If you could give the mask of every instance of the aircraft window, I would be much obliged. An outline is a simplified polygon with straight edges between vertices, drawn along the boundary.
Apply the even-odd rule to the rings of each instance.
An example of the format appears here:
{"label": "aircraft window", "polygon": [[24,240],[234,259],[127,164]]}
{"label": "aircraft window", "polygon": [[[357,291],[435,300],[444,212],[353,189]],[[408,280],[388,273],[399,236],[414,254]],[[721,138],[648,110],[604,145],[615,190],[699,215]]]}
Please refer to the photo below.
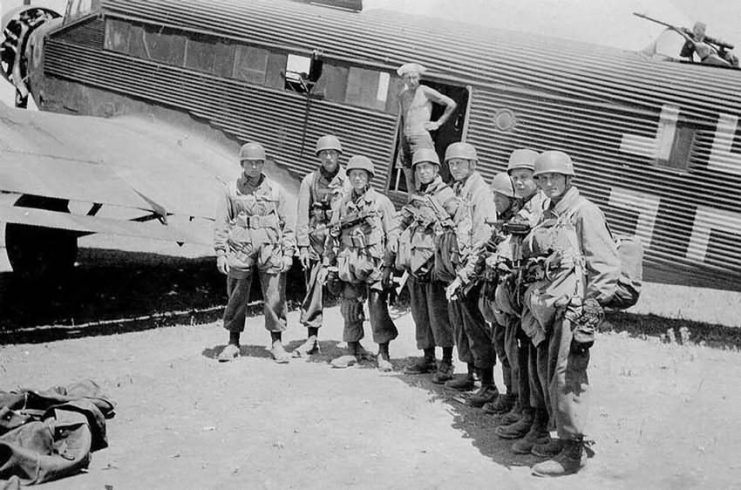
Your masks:
{"label": "aircraft window", "polygon": [[388,99],[388,91],[390,80],[389,74],[385,72],[379,72],[362,68],[352,67],[349,71],[345,101],[348,103],[375,109],[386,110],[386,103]]}
{"label": "aircraft window", "polygon": [[403,82],[401,78],[397,76],[391,77],[388,89],[388,92],[385,111],[390,114],[397,115],[399,111],[399,95],[404,86]]}
{"label": "aircraft window", "polygon": [[192,34],[187,41],[187,50],[185,62],[186,67],[200,71],[207,72],[212,72],[214,68],[214,61],[216,54],[216,45],[207,36]]}
{"label": "aircraft window", "polygon": [[185,60],[185,66],[192,69],[222,76],[232,76],[234,61],[234,50],[231,45],[219,41],[214,37],[196,34],[192,34],[188,39]]}
{"label": "aircraft window", "polygon": [[129,25],[129,37],[128,54],[138,58],[146,59],[150,58],[144,38],[144,28],[140,25]]}
{"label": "aircraft window", "polygon": [[91,12],[99,7],[100,0],[72,0],[67,3],[65,14],[65,21],[73,20]]}
{"label": "aircraft window", "polygon": [[311,70],[311,58],[307,56],[289,54],[287,58],[285,81],[285,88],[300,93],[305,93],[311,90],[311,86],[308,82],[309,74]]}
{"label": "aircraft window", "polygon": [[269,53],[265,84],[265,85],[276,89],[285,89],[285,84],[284,72],[287,62],[287,55],[280,53]]}
{"label": "aircraft window", "polygon": [[149,57],[153,60],[165,62],[172,65],[182,66],[184,62],[186,37],[182,35],[175,34],[175,31],[165,30],[159,27],[147,26],[145,28],[144,39]]}
{"label": "aircraft window", "polygon": [[105,33],[104,48],[114,51],[124,53],[129,53],[129,47],[130,23],[113,19],[107,19],[106,24]]}
{"label": "aircraft window", "polygon": [[348,67],[337,66],[325,63],[322,71],[322,75],[316,83],[312,92],[315,95],[326,100],[338,102],[344,102],[347,87],[348,71]]}
{"label": "aircraft window", "polygon": [[235,54],[235,60],[233,74],[234,78],[262,85],[265,84],[269,55],[268,50],[246,46],[237,46]]}

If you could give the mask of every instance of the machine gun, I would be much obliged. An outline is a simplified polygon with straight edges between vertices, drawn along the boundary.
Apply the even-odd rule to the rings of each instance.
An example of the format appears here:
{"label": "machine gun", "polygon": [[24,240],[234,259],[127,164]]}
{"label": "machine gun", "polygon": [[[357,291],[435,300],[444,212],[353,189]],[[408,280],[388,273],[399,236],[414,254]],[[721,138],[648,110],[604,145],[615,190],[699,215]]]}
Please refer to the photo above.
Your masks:
{"label": "machine gun", "polygon": [[[677,33],[693,46],[701,58],[701,63],[711,65],[733,67],[738,67],[738,59],[730,51],[734,49],[733,45],[722,40],[706,36],[700,41],[697,40],[692,30],[684,27],[678,27],[673,25],[637,12],[633,12],[633,15],[658,24],[663,26]],[[698,45],[702,43],[711,48],[709,53],[706,48],[698,49]]]}

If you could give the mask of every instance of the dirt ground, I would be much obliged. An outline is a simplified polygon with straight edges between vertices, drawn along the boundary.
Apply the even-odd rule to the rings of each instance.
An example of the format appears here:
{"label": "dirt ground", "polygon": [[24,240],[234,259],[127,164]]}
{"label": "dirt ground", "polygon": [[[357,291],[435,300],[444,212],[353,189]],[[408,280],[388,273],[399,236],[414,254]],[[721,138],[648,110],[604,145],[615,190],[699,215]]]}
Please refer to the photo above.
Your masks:
{"label": "dirt ground", "polygon": [[[396,371],[381,375],[371,364],[337,371],[326,362],[341,351],[341,318],[337,307],[329,308],[321,334],[322,354],[311,360],[276,366],[265,349],[268,339],[260,315],[249,319],[241,359],[221,365],[214,358],[227,338],[217,319],[223,302],[223,285],[208,259],[167,258],[156,254],[84,250],[73,285],[58,289],[44,305],[27,298],[7,274],[0,273],[0,288],[5,292],[0,318],[0,390],[22,386],[41,389],[86,378],[96,380],[117,403],[116,417],[107,422],[110,447],[94,454],[89,472],[44,485],[47,489],[162,488],[556,488],[741,488],[741,440],[737,420],[740,403],[741,355],[732,340],[705,345],[661,343],[658,338],[634,330],[602,333],[594,347],[590,372],[593,399],[589,431],[596,454],[580,474],[547,482],[529,476],[535,458],[515,456],[493,433],[493,419],[460,403],[460,398],[430,382],[428,376],[408,376],[400,371],[416,354],[412,320],[403,307],[396,311],[400,337],[390,347]],[[292,310],[286,340],[290,349],[297,346],[304,334]],[[641,317],[640,322],[664,325],[653,317]],[[168,317],[157,312],[182,311]]]}

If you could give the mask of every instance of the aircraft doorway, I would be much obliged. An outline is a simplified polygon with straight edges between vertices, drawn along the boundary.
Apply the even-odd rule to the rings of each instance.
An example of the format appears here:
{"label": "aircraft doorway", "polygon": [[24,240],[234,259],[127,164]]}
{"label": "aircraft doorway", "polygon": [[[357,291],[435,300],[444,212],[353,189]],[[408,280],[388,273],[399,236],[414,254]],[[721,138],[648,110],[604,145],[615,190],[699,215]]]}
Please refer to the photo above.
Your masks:
{"label": "aircraft doorway", "polygon": [[[468,116],[471,93],[471,86],[463,87],[425,81],[424,84],[453,99],[457,104],[456,110],[449,120],[437,131],[432,134],[436,151],[442,163],[440,173],[445,182],[450,181],[450,173],[448,167],[443,163],[445,151],[449,144],[464,140],[467,128]],[[401,129],[401,124],[399,124],[391,166],[390,177],[388,188],[392,193],[396,192],[406,194],[407,190],[406,180],[399,160]],[[433,103],[432,120],[436,121],[444,111],[444,107]]]}

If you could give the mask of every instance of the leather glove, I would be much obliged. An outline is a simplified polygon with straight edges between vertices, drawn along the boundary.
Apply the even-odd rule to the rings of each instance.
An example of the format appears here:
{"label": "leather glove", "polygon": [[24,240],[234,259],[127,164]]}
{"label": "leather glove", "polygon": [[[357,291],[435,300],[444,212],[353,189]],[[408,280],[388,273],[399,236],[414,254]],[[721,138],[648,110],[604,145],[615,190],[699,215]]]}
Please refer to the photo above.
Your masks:
{"label": "leather glove", "polygon": [[447,287],[445,292],[447,301],[451,301],[459,299],[457,296],[460,289],[461,289],[462,283],[461,279],[457,276],[452,283]]}
{"label": "leather glove", "polygon": [[286,272],[292,267],[293,263],[293,257],[288,255],[284,255],[282,259],[282,263],[281,272]]}
{"label": "leather glove", "polygon": [[602,322],[604,318],[604,311],[600,304],[593,298],[587,298],[582,305],[580,314],[573,320],[572,331],[573,338],[572,343],[572,351],[579,353],[588,350],[594,343],[596,330]]}
{"label": "leather glove", "polygon": [[302,266],[306,271],[310,268],[311,264],[310,256],[308,247],[301,247],[299,251],[299,259]]}
{"label": "leather glove", "polygon": [[228,266],[227,259],[225,255],[220,255],[218,256],[217,257],[217,270],[221,273],[225,275],[228,274]]}

